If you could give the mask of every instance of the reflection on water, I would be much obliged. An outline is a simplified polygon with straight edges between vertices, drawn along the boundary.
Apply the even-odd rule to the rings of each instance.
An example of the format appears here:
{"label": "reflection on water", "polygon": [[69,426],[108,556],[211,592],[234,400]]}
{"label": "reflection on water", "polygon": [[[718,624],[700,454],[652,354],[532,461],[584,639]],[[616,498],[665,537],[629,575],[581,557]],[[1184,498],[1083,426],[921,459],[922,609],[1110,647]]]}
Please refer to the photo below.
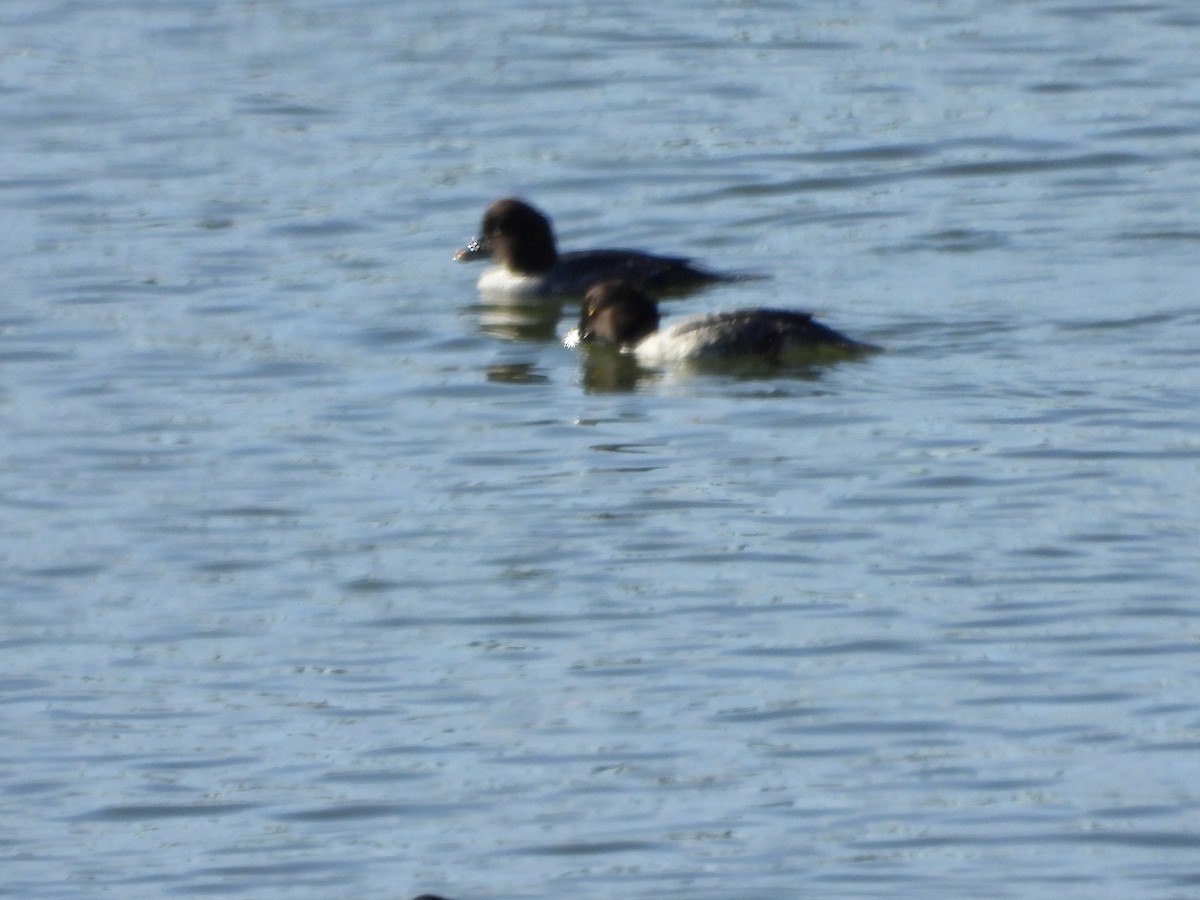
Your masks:
{"label": "reflection on water", "polygon": [[497,383],[520,384],[536,384],[548,382],[549,378],[546,374],[538,371],[536,365],[532,363],[509,363],[488,366],[486,370],[486,377],[488,381]]}
{"label": "reflection on water", "polygon": [[579,353],[582,373],[582,383],[585,390],[590,393],[616,392],[634,390],[642,380],[656,380],[662,377],[660,372],[642,367],[633,355],[620,352],[614,348],[584,345],[575,351]]}
{"label": "reflection on water", "polygon": [[515,302],[491,299],[484,297],[483,302],[472,309],[479,317],[479,328],[482,333],[505,340],[551,342],[558,340],[557,329],[565,311],[577,305],[577,301],[567,301],[554,298],[533,301]]}
{"label": "reflection on water", "polygon": [[676,381],[682,378],[712,376],[736,381],[781,380],[799,380],[813,382],[820,380],[826,366],[852,362],[854,358],[844,354],[829,354],[815,353],[784,361],[772,361],[751,359],[699,360],[673,364],[665,368],[650,368],[639,363],[634,355],[622,352],[611,346],[584,344],[575,350],[579,354],[583,388],[590,393],[620,392],[633,390],[643,383],[667,380]]}

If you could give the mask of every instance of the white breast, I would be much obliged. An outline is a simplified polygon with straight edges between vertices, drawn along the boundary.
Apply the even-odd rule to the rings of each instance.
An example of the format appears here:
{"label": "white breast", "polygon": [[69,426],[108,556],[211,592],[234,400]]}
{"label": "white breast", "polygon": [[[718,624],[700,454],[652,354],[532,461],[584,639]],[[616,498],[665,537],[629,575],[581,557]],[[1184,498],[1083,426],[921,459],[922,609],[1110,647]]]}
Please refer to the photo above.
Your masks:
{"label": "white breast", "polygon": [[497,266],[487,268],[480,276],[476,285],[484,300],[495,302],[512,301],[532,298],[540,295],[543,279],[539,276],[515,274]]}
{"label": "white breast", "polygon": [[704,356],[713,338],[702,329],[687,328],[689,319],[669,326],[648,336],[636,345],[634,351],[638,359],[646,365],[662,365],[696,359]]}

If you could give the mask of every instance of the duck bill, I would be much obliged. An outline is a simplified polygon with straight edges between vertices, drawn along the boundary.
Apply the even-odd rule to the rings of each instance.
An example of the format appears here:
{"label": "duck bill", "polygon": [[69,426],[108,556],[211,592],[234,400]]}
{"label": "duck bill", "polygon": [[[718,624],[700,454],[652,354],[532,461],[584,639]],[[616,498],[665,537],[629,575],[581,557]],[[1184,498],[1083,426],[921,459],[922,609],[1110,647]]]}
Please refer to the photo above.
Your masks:
{"label": "duck bill", "polygon": [[464,247],[456,251],[452,259],[457,262],[469,262],[481,259],[487,258],[489,255],[482,242],[479,238],[475,238]]}

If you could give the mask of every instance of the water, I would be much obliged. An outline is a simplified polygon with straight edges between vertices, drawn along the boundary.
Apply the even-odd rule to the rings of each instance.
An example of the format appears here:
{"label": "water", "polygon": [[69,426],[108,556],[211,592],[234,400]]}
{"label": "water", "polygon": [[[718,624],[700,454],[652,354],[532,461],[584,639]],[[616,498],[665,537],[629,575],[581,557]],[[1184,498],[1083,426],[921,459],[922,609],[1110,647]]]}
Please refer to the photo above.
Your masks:
{"label": "water", "polygon": [[[0,249],[7,278],[0,323],[1,894],[24,897],[406,897],[431,889],[458,898],[1191,898],[1200,893],[1200,619],[1197,614],[1200,460],[1194,198],[1200,186],[1200,16],[1190,3],[717,3],[57,2],[9,0],[0,12]],[[816,309],[830,326],[889,348],[872,359],[761,378],[673,373],[623,380],[557,344],[571,317],[515,329],[477,301],[474,270],[449,262],[490,200],[523,194],[553,214],[564,246],[633,245],[775,277],[672,302],[667,313],[770,304]]]}

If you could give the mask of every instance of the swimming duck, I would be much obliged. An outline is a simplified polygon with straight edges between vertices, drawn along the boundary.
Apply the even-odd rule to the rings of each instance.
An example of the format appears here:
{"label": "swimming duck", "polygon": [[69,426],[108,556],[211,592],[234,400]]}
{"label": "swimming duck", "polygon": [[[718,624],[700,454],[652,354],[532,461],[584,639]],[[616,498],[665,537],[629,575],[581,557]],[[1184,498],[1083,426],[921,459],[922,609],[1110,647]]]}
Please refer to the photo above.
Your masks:
{"label": "swimming duck", "polygon": [[776,309],[750,309],[690,316],[660,330],[660,317],[656,302],[640,289],[622,280],[608,280],[592,286],[585,295],[578,327],[568,334],[564,341],[569,347],[592,340],[616,346],[650,366],[689,361],[752,359],[772,363],[829,350],[842,354],[860,354],[881,349],[847,337],[813,319],[811,313]]}
{"label": "swimming duck", "polygon": [[589,286],[601,280],[618,277],[654,296],[677,294],[722,281],[755,279],[762,277],[713,272],[693,265],[688,258],[661,256],[633,250],[611,249],[559,252],[550,220],[545,214],[522,200],[506,198],[493,202],[484,213],[479,235],[453,256],[456,261],[465,262],[488,258],[496,264],[480,276],[478,287],[485,294],[516,299],[546,297],[581,297]]}

